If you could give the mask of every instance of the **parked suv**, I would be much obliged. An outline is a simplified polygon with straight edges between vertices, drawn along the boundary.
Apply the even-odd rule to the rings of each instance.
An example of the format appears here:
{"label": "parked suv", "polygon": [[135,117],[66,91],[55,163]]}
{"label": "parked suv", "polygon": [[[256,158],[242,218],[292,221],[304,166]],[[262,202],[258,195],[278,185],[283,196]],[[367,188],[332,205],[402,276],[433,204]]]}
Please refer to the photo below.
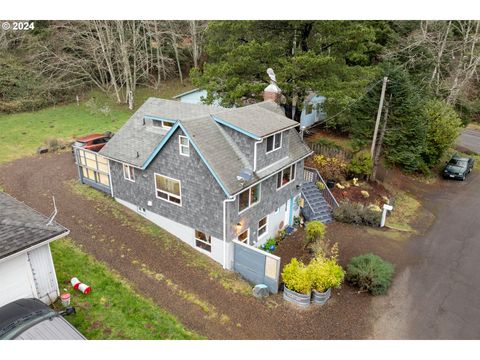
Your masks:
{"label": "parked suv", "polygon": [[469,157],[461,157],[455,154],[447,163],[443,171],[443,177],[446,179],[458,179],[463,181],[473,168],[474,164],[474,159]]}

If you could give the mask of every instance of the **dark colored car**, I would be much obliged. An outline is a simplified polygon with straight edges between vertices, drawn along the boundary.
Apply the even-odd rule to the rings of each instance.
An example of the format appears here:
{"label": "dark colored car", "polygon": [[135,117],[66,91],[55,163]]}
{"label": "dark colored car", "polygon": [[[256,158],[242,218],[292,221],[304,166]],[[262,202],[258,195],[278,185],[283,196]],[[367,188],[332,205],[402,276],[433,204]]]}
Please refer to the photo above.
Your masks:
{"label": "dark colored car", "polygon": [[473,168],[474,164],[474,158],[461,157],[455,154],[447,163],[444,169],[442,174],[445,179],[452,179],[465,180],[466,176],[470,173]]}
{"label": "dark colored car", "polygon": [[112,133],[107,133],[103,134],[92,134],[82,137],[78,138],[73,145],[73,147],[80,147],[89,150],[97,152],[109,141],[112,136]]}

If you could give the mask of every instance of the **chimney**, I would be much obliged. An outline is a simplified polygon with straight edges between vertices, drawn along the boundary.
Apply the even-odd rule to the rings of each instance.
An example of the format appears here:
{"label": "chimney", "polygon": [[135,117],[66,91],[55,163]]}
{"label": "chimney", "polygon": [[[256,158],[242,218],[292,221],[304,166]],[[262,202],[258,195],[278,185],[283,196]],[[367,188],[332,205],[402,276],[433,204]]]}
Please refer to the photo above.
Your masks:
{"label": "chimney", "polygon": [[267,71],[268,76],[269,74],[270,80],[270,84],[264,89],[263,96],[264,101],[271,100],[272,100],[278,103],[280,102],[281,94],[281,90],[278,86],[276,80],[276,76],[273,70],[274,69],[268,68]]}

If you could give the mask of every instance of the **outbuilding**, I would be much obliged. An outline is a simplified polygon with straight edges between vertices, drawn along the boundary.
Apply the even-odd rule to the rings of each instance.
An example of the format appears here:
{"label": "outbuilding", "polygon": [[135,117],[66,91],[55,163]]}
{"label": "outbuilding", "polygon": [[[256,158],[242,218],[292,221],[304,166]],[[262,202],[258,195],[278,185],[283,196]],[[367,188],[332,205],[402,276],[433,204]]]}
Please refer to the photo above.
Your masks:
{"label": "outbuilding", "polygon": [[68,235],[69,230],[5,193],[0,191],[0,306],[22,298],[36,298],[48,305],[54,302],[59,295],[59,289],[49,244],[53,241]]}

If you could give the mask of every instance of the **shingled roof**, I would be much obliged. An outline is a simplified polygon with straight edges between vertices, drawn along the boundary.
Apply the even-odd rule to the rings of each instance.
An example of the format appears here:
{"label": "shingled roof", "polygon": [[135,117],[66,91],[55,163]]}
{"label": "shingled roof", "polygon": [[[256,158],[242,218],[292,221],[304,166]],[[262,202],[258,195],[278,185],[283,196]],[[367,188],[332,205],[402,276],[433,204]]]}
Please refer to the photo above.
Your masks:
{"label": "shingled roof", "polygon": [[46,225],[50,219],[5,193],[0,192],[0,259],[19,252],[63,234],[67,235],[69,231],[62,226],[54,222],[50,225]]}
{"label": "shingled roof", "polygon": [[[239,108],[232,109],[153,98],[149,98],[133,115],[117,133],[101,150],[100,154],[108,158],[132,165],[139,168],[145,169],[156,153],[168,140],[168,136],[172,134],[178,126],[190,137],[191,142],[213,173],[226,193],[233,194],[271,174],[276,170],[277,166],[269,168],[268,173],[255,174],[251,180],[242,184],[237,179],[238,173],[249,165],[245,157],[219,123],[239,130],[256,139],[260,139],[276,132],[291,129],[299,124],[287,118],[280,107],[272,101],[267,101]],[[311,153],[310,149],[302,142],[296,131],[292,130],[294,133],[289,144],[289,155],[284,160],[287,164],[297,161]],[[152,131],[152,127],[144,126],[144,117],[152,117],[177,122],[171,131],[162,130]]]}

